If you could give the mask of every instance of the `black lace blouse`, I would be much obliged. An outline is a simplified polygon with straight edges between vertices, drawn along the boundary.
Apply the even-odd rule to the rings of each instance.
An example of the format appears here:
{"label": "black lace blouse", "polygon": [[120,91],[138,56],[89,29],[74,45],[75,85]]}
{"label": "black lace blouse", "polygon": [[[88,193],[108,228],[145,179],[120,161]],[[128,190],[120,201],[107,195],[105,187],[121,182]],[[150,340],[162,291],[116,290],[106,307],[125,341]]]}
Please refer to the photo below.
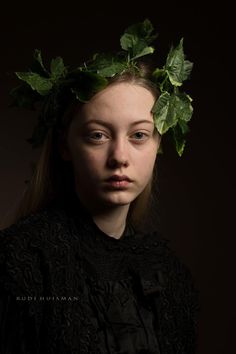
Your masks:
{"label": "black lace blouse", "polygon": [[164,354],[195,354],[197,334],[198,312],[198,291],[195,287],[190,271],[174,254],[168,246],[169,240],[162,238],[158,232],[144,233],[135,231],[132,225],[128,224],[121,238],[117,239],[110,237],[100,230],[90,215],[80,203],[76,196],[68,202],[64,201],[54,203],[40,212],[30,214],[5,230],[0,231],[0,354]]}

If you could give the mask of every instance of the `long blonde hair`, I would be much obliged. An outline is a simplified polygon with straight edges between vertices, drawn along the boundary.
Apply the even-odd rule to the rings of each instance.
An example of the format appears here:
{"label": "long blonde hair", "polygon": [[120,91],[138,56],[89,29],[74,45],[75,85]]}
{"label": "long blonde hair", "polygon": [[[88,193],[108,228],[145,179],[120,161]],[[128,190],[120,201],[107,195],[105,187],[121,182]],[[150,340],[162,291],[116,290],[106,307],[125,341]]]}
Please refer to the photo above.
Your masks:
{"label": "long blonde hair", "polygon": [[[52,128],[49,130],[41,150],[40,156],[35,167],[33,174],[24,190],[19,204],[12,214],[8,214],[5,219],[4,223],[0,228],[5,228],[16,222],[20,219],[32,213],[36,213],[44,208],[56,198],[60,197],[61,195],[69,192],[74,184],[73,170],[70,161],[64,161],[61,157],[59,150],[59,141],[66,133],[75,111],[78,107],[78,101],[71,103],[66,112],[63,120],[64,124],[61,130],[61,136]],[[155,166],[149,182],[142,192],[130,205],[128,216],[128,220],[130,220],[134,227],[141,228],[145,225],[145,221],[152,216],[155,205],[156,192],[155,188],[157,184],[157,170]],[[130,72],[126,72],[111,79],[109,85],[118,82],[129,82],[146,88],[153,93],[154,97],[157,99],[159,94],[157,90],[144,74],[148,76],[146,68],[143,65],[143,73],[142,77]]]}

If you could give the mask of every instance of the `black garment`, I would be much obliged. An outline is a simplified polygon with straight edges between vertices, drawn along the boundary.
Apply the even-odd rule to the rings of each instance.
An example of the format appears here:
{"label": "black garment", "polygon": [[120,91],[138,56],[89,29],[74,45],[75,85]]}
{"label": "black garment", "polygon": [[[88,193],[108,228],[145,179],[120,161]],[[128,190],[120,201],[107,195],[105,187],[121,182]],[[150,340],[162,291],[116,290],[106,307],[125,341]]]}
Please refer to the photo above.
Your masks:
{"label": "black garment", "polygon": [[101,231],[75,195],[71,200],[54,203],[40,212],[27,216],[8,228],[0,232],[0,354],[142,354],[194,354],[197,336],[198,302],[198,291],[195,287],[190,271],[174,254],[168,246],[168,241],[155,232],[145,234],[135,231],[131,225],[127,224],[125,231],[120,239],[112,238]]}

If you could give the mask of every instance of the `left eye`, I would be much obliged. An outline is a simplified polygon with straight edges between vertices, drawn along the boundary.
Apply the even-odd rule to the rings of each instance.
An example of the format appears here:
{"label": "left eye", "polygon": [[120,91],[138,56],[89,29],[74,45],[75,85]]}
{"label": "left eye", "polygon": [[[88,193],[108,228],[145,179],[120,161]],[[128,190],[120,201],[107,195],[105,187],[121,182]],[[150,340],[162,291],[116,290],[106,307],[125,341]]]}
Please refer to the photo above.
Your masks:
{"label": "left eye", "polygon": [[142,132],[137,132],[133,135],[135,136],[139,139],[137,140],[140,140],[144,137],[148,137],[146,136],[148,135]]}

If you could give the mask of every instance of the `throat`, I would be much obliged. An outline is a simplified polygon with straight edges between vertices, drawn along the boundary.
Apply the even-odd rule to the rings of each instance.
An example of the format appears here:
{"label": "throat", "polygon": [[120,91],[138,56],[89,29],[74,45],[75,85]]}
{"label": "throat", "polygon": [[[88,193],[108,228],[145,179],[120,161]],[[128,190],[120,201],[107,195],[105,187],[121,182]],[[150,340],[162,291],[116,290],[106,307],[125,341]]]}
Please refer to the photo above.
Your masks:
{"label": "throat", "polygon": [[102,230],[108,236],[118,239],[122,236],[126,227],[126,222],[128,211],[128,207],[130,206],[120,206],[120,207],[110,211],[106,213],[96,213],[92,216],[95,223],[101,231]]}

